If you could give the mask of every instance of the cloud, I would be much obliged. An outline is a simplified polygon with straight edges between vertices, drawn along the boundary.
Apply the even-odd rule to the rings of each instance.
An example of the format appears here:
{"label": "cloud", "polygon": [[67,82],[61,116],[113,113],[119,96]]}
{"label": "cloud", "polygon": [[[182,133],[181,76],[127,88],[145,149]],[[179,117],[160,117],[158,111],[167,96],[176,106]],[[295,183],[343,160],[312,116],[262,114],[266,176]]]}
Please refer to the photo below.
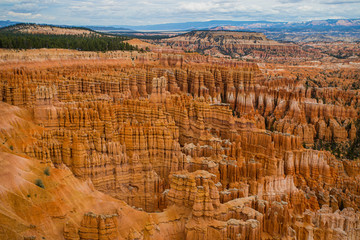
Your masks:
{"label": "cloud", "polygon": [[15,4],[12,9],[13,12],[26,13],[31,13],[38,12],[46,7],[42,6],[39,4],[31,2],[20,2],[22,3]]}
{"label": "cloud", "polygon": [[281,0],[278,2],[283,3],[298,3],[304,1],[302,0]]}
{"label": "cloud", "polygon": [[10,16],[16,17],[27,18],[32,19],[39,18],[43,15],[40,14],[26,13],[17,12],[9,11],[8,14]]}
{"label": "cloud", "polygon": [[[8,0],[2,0],[0,3],[0,16],[6,16],[9,20],[26,21],[30,21],[33,19],[41,23],[67,24],[78,25],[141,25],[166,23],[199,21],[214,20],[258,20],[281,21],[303,21],[315,19],[327,19],[333,16],[337,16],[345,18],[359,18],[360,12],[360,4],[360,0],[265,0],[200,0],[196,1],[192,0],[133,0],[129,1],[119,0],[73,0],[22,0],[18,1]],[[350,3],[352,11],[348,11]]]}
{"label": "cloud", "polygon": [[347,0],[343,1],[339,0],[330,0],[328,1],[321,1],[322,4],[334,5],[347,4],[360,4],[360,1],[358,0],[354,0],[352,1],[350,0],[351,1]]}
{"label": "cloud", "polygon": [[219,7],[218,4],[209,3],[203,2],[193,2],[189,3],[181,3],[179,7],[181,9],[185,11],[196,12],[207,12],[214,9]]}

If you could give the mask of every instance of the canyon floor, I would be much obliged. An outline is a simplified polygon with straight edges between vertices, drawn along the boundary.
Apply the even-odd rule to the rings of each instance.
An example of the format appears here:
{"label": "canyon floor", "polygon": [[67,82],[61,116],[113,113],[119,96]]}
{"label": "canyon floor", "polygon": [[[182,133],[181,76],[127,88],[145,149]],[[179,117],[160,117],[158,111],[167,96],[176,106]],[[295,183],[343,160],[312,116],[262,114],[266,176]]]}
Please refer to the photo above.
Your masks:
{"label": "canyon floor", "polygon": [[359,43],[308,43],[304,46],[292,43],[280,43],[267,39],[261,34],[241,34],[241,40],[209,33],[193,33],[159,41],[144,42],[134,39],[129,42],[148,50],[139,52],[131,51],[86,52],[58,49],[0,50],[0,239],[130,239],[235,239],[239,240],[294,239],[360,239],[360,74]]}

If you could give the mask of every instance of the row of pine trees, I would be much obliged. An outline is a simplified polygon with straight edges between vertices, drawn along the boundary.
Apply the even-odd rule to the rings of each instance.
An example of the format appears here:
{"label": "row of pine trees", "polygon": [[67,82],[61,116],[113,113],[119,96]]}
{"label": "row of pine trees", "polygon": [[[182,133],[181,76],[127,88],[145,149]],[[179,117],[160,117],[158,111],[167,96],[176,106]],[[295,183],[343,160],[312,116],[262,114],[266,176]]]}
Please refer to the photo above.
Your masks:
{"label": "row of pine trees", "polygon": [[6,32],[0,32],[0,48],[23,49],[51,48],[74,49],[84,51],[100,51],[123,50],[131,51],[134,50],[138,50],[137,47],[131,45],[123,41],[129,39],[125,37],[115,36],[84,35],[53,35],[31,34],[20,33]]}

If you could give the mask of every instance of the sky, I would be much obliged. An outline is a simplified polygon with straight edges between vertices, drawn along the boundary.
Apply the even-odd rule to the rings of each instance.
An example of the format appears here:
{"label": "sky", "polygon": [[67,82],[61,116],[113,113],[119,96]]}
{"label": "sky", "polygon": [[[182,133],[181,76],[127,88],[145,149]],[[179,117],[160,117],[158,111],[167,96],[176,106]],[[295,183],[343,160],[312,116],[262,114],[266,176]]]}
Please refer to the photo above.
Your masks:
{"label": "sky", "polygon": [[200,0],[196,1],[184,0],[71,0],[0,0],[0,20],[7,20],[24,22],[75,25],[146,25],[168,23],[200,21],[221,20],[247,21],[252,20],[283,21],[298,22],[302,21],[326,19],[349,19],[360,18],[360,0]]}

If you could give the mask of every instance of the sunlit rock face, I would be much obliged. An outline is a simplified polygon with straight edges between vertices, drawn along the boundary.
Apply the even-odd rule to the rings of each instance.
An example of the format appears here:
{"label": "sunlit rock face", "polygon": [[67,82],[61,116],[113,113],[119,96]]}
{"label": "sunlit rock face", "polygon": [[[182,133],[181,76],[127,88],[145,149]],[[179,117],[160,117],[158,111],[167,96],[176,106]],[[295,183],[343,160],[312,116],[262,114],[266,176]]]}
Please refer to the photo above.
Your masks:
{"label": "sunlit rock face", "polygon": [[181,49],[187,51],[201,52],[206,55],[227,58],[238,58],[245,57],[245,59],[257,60],[262,59],[280,61],[296,59],[306,59],[310,55],[297,45],[292,43],[281,43],[267,38],[263,33],[239,31],[199,31],[193,31],[173,37],[154,41],[175,49]]}
{"label": "sunlit rock face", "polygon": [[[206,56],[193,53],[136,53],[116,52],[95,54],[61,50],[57,54],[62,60],[44,61],[44,54],[55,54],[49,51],[8,53],[7,57],[20,61],[11,65],[0,63],[0,117],[1,161],[0,176],[2,216],[0,238],[9,239],[35,239],[45,237],[51,239],[292,239],[360,239],[359,160],[350,160],[327,151],[310,149],[319,142],[344,145],[357,141],[359,95],[351,91],[346,95],[344,89],[327,89],[304,85],[304,81],[296,76],[299,70],[284,66],[273,75],[274,65],[267,69],[259,64]],[[268,40],[262,35],[242,34],[242,43],[273,51],[282,47],[278,43]],[[221,47],[242,49],[232,37],[225,36]],[[284,52],[302,54],[296,47],[283,47]],[[186,44],[183,39],[174,44]],[[27,59],[20,54],[31,54]],[[195,35],[185,41],[193,41]],[[202,41],[204,48],[209,42]]]}

